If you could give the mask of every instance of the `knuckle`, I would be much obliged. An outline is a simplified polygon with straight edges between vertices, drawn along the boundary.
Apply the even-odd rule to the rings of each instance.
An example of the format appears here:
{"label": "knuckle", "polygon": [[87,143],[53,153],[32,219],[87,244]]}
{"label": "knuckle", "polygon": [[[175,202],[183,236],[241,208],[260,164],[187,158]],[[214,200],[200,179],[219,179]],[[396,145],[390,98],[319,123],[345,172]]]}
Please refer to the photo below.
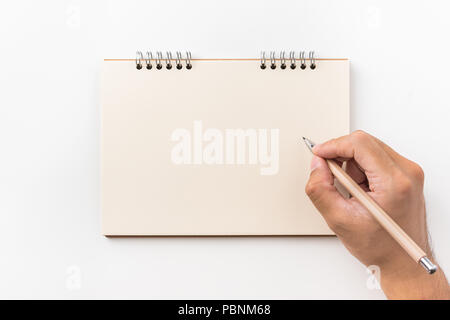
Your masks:
{"label": "knuckle", "polygon": [[353,140],[353,141],[358,142],[366,142],[370,137],[370,135],[364,131],[362,130],[355,130],[357,131],[353,131],[350,135]]}
{"label": "knuckle", "polygon": [[413,183],[410,178],[405,175],[403,173],[399,174],[398,174],[395,180],[395,188],[400,196],[406,196],[410,194],[413,189]]}
{"label": "knuckle", "polygon": [[419,164],[413,162],[411,171],[414,178],[415,179],[418,181],[423,182],[424,180],[424,172],[420,165],[417,165]]}
{"label": "knuckle", "polygon": [[320,185],[319,187],[318,183],[314,183],[310,181],[306,186],[305,189],[305,191],[309,198],[313,201],[317,200],[319,196],[320,190]]}

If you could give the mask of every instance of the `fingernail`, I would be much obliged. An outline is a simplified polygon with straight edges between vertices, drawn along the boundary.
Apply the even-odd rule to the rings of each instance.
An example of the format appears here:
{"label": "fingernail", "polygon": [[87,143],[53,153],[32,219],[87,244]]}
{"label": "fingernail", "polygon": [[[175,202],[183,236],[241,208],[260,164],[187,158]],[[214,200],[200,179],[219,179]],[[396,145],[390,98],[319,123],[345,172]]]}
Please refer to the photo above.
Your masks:
{"label": "fingernail", "polygon": [[321,144],[316,144],[312,149],[313,153],[314,152],[319,148],[320,148]]}
{"label": "fingernail", "polygon": [[320,167],[320,158],[316,156],[312,156],[314,157],[312,158],[310,167],[311,171],[315,170],[319,165]]}

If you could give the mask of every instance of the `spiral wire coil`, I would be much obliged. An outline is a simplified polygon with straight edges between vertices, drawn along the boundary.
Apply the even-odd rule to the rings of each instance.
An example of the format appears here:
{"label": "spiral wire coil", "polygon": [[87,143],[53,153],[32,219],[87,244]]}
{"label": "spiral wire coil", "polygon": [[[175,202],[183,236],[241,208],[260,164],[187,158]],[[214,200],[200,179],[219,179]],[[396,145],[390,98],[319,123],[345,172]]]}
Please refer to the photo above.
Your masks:
{"label": "spiral wire coil", "polygon": [[[184,58],[180,51],[176,51],[175,58],[170,51],[166,51],[165,55],[160,51],[156,51],[155,59],[151,51],[146,51],[145,59],[142,51],[137,51],[135,61],[136,69],[141,70],[145,64],[147,70],[151,70],[153,66],[152,62],[154,62],[155,68],[160,71],[164,66],[167,70],[171,70],[174,65],[177,70],[183,69],[183,61],[184,63],[184,67],[188,70],[192,69],[192,57],[191,52],[187,51],[186,50]],[[277,57],[276,51],[271,51],[269,54],[269,63],[270,69],[275,70],[277,67],[277,62],[279,62],[279,67],[284,70],[289,65],[290,69],[295,70],[298,64],[303,71],[308,66],[307,61],[309,61],[309,68],[313,70],[317,67],[315,55],[315,51],[309,51],[307,60],[306,58],[306,51],[300,51],[296,59],[296,51],[290,51],[288,59],[286,57],[286,51],[281,51]],[[260,57],[260,68],[264,70],[267,66],[266,52],[262,50]]]}
{"label": "spiral wire coil", "polygon": [[175,65],[175,69],[179,70],[183,69],[183,62],[186,69],[192,69],[192,57],[190,51],[187,51],[184,58],[183,55],[180,51],[176,51],[175,56],[173,56],[172,52],[168,51],[164,54],[160,51],[155,51],[155,59],[152,51],[146,51],[145,56],[141,51],[137,51],[135,60],[136,68],[137,70],[141,70],[145,64],[147,70],[151,70],[153,67],[152,61],[154,64],[156,69],[161,70],[164,66],[167,70],[171,70]]}
{"label": "spiral wire coil", "polygon": [[[286,59],[286,51],[281,51],[278,56],[274,50],[269,53],[269,65],[272,70],[277,69],[277,61],[279,61],[279,67],[283,70],[287,68],[287,61],[289,61],[289,66],[291,70],[296,69],[297,63],[302,71],[308,67],[307,60],[309,61],[309,66],[312,70],[316,69],[317,65],[314,51],[309,51],[308,55],[308,59],[306,59],[306,51],[300,51],[296,59],[296,51],[289,51],[289,60]],[[264,70],[267,68],[266,52],[262,50],[260,58],[260,68]]]}

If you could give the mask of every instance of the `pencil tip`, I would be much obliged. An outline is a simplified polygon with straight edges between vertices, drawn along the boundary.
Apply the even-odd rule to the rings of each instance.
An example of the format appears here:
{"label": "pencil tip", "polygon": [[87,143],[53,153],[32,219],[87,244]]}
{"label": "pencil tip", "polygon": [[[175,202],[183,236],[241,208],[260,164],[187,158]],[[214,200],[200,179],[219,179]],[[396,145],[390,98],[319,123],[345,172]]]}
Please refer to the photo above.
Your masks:
{"label": "pencil tip", "polygon": [[315,145],[314,143],[307,138],[306,137],[302,137],[305,143],[308,148],[312,153],[312,149]]}

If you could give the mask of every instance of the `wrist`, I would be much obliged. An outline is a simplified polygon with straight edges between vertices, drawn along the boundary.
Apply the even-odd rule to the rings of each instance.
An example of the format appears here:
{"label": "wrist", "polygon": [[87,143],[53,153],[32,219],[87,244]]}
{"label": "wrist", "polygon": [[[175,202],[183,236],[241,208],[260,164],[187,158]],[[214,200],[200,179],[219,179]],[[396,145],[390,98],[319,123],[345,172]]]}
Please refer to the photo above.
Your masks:
{"label": "wrist", "polygon": [[439,268],[434,274],[430,275],[424,270],[422,266],[408,258],[409,259],[399,259],[380,266],[381,275],[380,276],[381,286],[387,298],[392,299],[449,299],[450,295],[449,286],[444,274]]}

